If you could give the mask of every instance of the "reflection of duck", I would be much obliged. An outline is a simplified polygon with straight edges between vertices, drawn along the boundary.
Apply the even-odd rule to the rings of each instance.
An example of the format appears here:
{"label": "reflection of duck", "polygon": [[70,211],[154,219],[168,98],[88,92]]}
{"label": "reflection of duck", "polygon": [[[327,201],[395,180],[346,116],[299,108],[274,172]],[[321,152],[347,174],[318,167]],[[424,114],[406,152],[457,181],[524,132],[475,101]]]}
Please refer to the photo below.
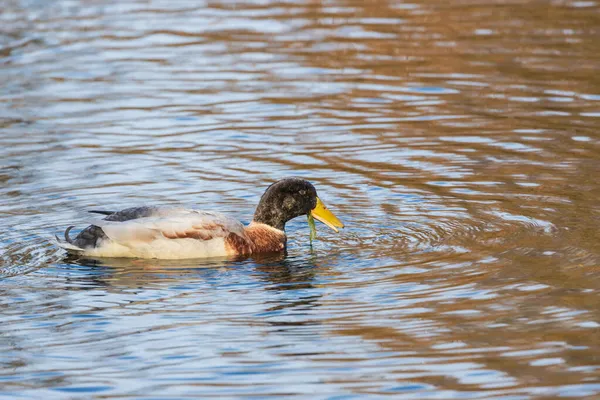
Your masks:
{"label": "reflection of duck", "polygon": [[58,245],[70,253],[100,257],[125,257],[171,259],[200,258],[220,256],[231,256],[284,251],[286,247],[285,222],[302,215],[309,215],[322,222],[335,231],[344,225],[324,205],[318,197],[314,186],[307,181],[297,178],[285,178],[269,186],[263,195],[256,209],[253,220],[248,226],[243,226],[239,221],[219,213],[180,208],[152,207],[129,208],[118,212],[98,211],[93,212],[108,215],[104,219],[89,226],[79,233],[74,240],[69,237],[70,226],[65,233],[65,242],[58,241]]}

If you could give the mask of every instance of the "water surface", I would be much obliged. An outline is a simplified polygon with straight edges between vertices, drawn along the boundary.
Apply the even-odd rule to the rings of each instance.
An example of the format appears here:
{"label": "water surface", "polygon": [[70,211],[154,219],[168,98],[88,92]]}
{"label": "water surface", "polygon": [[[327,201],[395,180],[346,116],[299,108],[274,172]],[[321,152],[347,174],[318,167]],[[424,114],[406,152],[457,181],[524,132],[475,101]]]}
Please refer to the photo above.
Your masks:
{"label": "water surface", "polygon": [[[600,396],[600,240],[599,227],[600,9],[596,1],[342,1],[180,1],[4,0],[0,17],[0,310],[0,395],[7,398],[131,397],[136,398],[247,398],[295,396],[299,398],[515,399]],[[83,229],[89,219],[85,209],[116,209],[145,204],[189,205],[229,213],[247,223],[266,185],[289,174],[310,179],[347,228],[337,235],[320,226],[319,239],[311,249],[303,217],[287,225],[290,247],[288,257],[259,257],[240,261],[72,260],[52,244],[52,237],[73,224]]]}

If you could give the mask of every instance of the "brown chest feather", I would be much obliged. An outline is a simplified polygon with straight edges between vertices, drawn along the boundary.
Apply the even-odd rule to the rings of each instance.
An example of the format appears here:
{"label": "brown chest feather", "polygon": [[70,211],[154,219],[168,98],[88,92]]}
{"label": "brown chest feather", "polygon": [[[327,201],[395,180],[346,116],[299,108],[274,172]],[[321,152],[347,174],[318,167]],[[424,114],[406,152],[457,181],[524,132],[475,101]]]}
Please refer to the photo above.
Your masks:
{"label": "brown chest feather", "polygon": [[279,252],[284,250],[286,246],[286,237],[285,233],[278,231],[266,226],[260,226],[263,224],[252,224],[245,228],[245,238],[234,233],[230,233],[225,239],[225,242],[228,252],[239,255],[246,255],[260,253],[266,253]]}

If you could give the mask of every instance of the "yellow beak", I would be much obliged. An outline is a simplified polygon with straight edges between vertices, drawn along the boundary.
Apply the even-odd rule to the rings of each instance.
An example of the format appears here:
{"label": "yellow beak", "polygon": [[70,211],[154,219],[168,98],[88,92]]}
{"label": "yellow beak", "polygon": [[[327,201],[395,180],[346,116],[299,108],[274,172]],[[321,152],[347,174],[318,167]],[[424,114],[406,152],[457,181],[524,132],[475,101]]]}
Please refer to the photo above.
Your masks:
{"label": "yellow beak", "polygon": [[310,213],[314,218],[323,223],[329,227],[336,232],[339,232],[337,228],[343,228],[344,224],[330,211],[327,208],[317,196],[317,203],[314,209],[312,209]]}

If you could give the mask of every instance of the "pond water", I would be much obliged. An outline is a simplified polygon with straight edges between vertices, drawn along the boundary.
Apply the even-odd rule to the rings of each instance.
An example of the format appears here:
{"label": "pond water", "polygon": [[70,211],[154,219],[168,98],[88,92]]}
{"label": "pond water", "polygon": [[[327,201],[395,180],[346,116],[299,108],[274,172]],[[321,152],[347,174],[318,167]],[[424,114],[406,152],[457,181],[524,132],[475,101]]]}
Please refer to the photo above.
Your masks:
{"label": "pond water", "polygon": [[[283,398],[514,399],[600,396],[600,182],[600,6],[597,1],[503,1],[284,0],[280,1],[3,0],[0,16],[0,359],[0,396],[6,398],[211,398]],[[273,181],[289,175],[308,178],[347,227],[336,235],[320,224],[318,239],[311,248],[305,217],[288,223],[289,251],[287,257],[185,261],[68,259],[51,241],[68,226],[86,227],[89,209],[116,209],[145,204],[185,205],[226,212],[248,223],[262,191]]]}

